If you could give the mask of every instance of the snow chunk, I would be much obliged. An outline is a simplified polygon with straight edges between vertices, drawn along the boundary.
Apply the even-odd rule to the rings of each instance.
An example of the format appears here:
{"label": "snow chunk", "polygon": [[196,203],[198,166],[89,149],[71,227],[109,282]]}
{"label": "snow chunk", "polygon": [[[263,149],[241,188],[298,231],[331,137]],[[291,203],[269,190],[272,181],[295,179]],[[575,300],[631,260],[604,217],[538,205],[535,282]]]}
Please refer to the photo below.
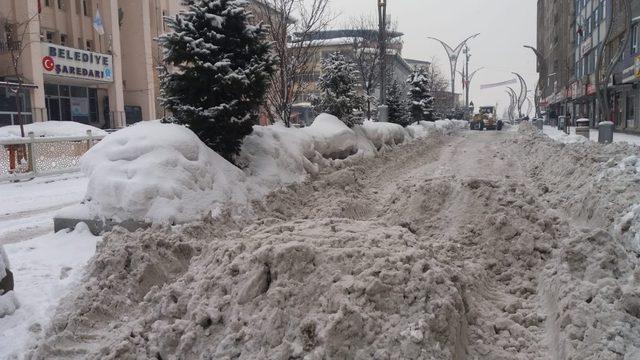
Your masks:
{"label": "snow chunk", "polygon": [[81,160],[82,170],[90,179],[85,200],[91,214],[117,221],[130,220],[160,223],[179,223],[201,218],[209,212],[214,212],[225,203],[246,203],[245,183],[246,179],[244,173],[202,143],[194,133],[185,127],[153,121],[140,123],[112,134],[90,150]]}
{"label": "snow chunk", "polygon": [[402,143],[405,141],[406,133],[403,127],[397,124],[384,122],[375,122],[367,120],[363,123],[362,128],[368,139],[372,142],[375,147],[379,150],[386,146],[394,146]]}
{"label": "snow chunk", "polygon": [[310,127],[304,129],[315,141],[315,149],[325,157],[335,159],[343,159],[357,152],[356,141],[356,135],[354,131],[350,129],[347,125],[335,116],[324,113],[316,118]]}
{"label": "snow chunk", "polygon": [[[25,136],[30,132],[34,132],[34,137],[75,137],[86,136],[86,131],[91,130],[93,136],[106,136],[108,133],[101,129],[91,126],[76,122],[68,121],[49,121],[45,122],[38,122],[24,125]],[[14,125],[12,126],[8,126],[0,127],[0,139],[5,138],[20,138],[21,136],[20,125]]]}

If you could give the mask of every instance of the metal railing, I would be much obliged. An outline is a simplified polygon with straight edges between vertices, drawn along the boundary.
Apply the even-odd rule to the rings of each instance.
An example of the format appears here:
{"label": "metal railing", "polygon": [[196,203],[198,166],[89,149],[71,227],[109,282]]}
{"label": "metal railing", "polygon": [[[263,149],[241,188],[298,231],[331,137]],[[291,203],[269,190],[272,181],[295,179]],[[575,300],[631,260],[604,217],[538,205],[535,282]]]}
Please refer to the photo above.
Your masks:
{"label": "metal railing", "polygon": [[91,130],[87,130],[86,136],[70,137],[35,137],[33,132],[28,132],[28,137],[20,138],[0,139],[0,181],[23,180],[45,175],[54,175],[80,171],[79,163],[80,159],[91,147],[105,137],[92,135]]}

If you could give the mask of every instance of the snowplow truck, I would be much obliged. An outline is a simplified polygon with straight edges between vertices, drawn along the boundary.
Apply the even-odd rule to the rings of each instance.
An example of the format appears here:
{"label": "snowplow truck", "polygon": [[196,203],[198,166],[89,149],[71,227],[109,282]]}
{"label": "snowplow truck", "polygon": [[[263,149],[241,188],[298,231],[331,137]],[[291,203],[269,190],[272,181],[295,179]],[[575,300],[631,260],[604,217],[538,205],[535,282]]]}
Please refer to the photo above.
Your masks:
{"label": "snowplow truck", "polygon": [[474,115],[473,119],[470,122],[470,126],[471,130],[483,130],[485,129],[490,130],[494,130],[498,129],[498,122],[496,118],[496,111],[494,106],[479,107],[479,113]]}

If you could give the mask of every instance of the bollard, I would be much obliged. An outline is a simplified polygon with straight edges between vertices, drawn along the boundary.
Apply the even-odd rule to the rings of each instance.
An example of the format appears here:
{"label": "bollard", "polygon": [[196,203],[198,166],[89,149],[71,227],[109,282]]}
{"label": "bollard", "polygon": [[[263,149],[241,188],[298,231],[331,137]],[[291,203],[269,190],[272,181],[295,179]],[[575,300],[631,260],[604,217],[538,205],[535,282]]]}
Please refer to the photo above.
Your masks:
{"label": "bollard", "polygon": [[380,105],[379,107],[378,105],[378,122],[388,122],[388,106],[384,105]]}
{"label": "bollard", "polygon": [[598,142],[602,144],[608,144],[613,142],[613,134],[614,126],[613,122],[607,121],[603,122],[598,123],[599,133]]}
{"label": "bollard", "polygon": [[541,131],[542,131],[544,127],[544,123],[543,119],[536,119],[535,124],[536,128]]}

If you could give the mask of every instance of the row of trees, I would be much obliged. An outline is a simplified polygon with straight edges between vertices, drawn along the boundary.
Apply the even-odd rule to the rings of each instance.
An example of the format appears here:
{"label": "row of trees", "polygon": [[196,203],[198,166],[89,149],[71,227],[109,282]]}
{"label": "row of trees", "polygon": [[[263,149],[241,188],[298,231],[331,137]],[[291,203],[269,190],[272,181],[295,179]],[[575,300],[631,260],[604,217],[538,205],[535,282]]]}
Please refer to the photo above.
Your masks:
{"label": "row of trees", "polygon": [[[268,24],[256,23],[252,14],[245,9],[246,3],[240,0],[182,0],[187,10],[165,20],[172,31],[157,39],[164,50],[163,64],[172,70],[161,76],[161,102],[170,113],[166,120],[188,126],[211,148],[231,161],[239,149],[243,138],[251,132],[261,110],[266,110],[272,119],[281,119],[288,127],[292,102],[305,89],[299,81],[316,51],[311,45],[314,34],[326,28],[330,18],[327,6],[328,0],[259,0],[259,10]],[[353,110],[358,110],[370,117],[374,90],[378,85],[379,55],[368,47],[373,43],[364,40],[354,43],[354,54],[348,58],[340,54],[333,54],[322,62],[323,74],[317,83],[321,94],[314,102],[317,110],[334,114],[351,127],[363,117]],[[434,120],[433,98],[430,92],[435,70],[418,69],[405,84],[394,83],[388,90],[391,121],[404,125],[420,120]],[[295,34],[295,45],[291,46],[290,34]],[[361,19],[363,28],[371,26]]]}
{"label": "row of trees", "polygon": [[[356,62],[339,53],[334,53],[322,61],[322,75],[318,83],[320,95],[313,103],[318,112],[326,112],[334,115],[341,119],[350,127],[356,124],[360,120],[357,115],[357,110],[362,110],[368,97],[358,91],[358,74]],[[389,109],[389,121],[405,126],[418,121],[435,121],[434,104],[434,98],[431,92],[431,81],[428,69],[420,68],[414,71],[406,81],[406,86],[394,80],[387,92],[387,105]]]}

